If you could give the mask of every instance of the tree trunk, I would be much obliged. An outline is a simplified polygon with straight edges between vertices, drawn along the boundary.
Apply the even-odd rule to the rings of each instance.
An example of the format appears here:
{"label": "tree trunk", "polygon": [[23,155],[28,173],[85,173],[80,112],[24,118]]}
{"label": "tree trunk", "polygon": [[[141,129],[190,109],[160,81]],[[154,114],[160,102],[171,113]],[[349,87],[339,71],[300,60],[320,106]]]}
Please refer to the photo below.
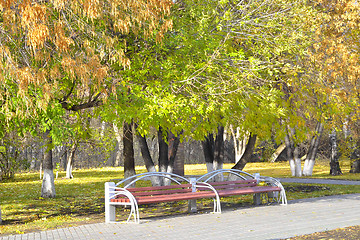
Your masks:
{"label": "tree trunk", "polygon": [[339,156],[337,142],[337,137],[335,129],[331,135],[330,133],[330,147],[331,151],[330,162],[330,174],[335,176],[338,175],[342,175],[342,174],[339,163]]}
{"label": "tree trunk", "polygon": [[253,134],[255,135],[250,134],[247,145],[246,146],[244,153],[241,158],[232,168],[233,169],[243,170],[243,169],[247,163],[248,162],[251,160],[251,157],[255,147],[257,136],[257,135]]}
{"label": "tree trunk", "polygon": [[321,136],[323,131],[323,124],[319,122],[318,122],[316,127],[315,134],[312,139],[310,143],[309,149],[307,153],[303,169],[303,175],[306,176],[312,176],[313,170],[313,168],[315,164],[316,155],[318,151],[318,147],[320,143]]}
{"label": "tree trunk", "polygon": [[35,170],[36,166],[36,159],[33,148],[31,146],[29,149],[30,160],[31,158],[30,165],[30,170]]}
{"label": "tree trunk", "polygon": [[163,131],[161,127],[159,127],[158,133],[158,137],[159,155],[158,161],[159,167],[159,171],[162,172],[167,172],[168,164],[169,164],[168,151],[168,145],[164,138],[165,137],[163,133]]}
{"label": "tree trunk", "polygon": [[350,173],[360,173],[360,139],[359,139],[356,144],[355,149],[349,158],[354,161],[353,162],[351,168]]}
{"label": "tree trunk", "polygon": [[39,171],[39,175],[40,179],[42,179],[43,165],[43,161],[40,161]]}
{"label": "tree trunk", "polygon": [[52,139],[50,135],[50,131],[48,129],[45,134],[45,138],[47,142],[47,148],[45,152],[43,162],[44,174],[42,184],[41,193],[41,197],[46,198],[54,198],[56,195],[55,191],[54,176],[53,170],[52,153]]}
{"label": "tree trunk", "polygon": [[241,140],[240,139],[239,128],[236,128],[236,131],[230,126],[233,139],[235,154],[235,164],[239,161],[244,153],[246,148],[246,144],[248,140],[248,138],[247,136],[243,136]]}
{"label": "tree trunk", "polygon": [[284,144],[282,144],[275,150],[270,159],[269,162],[273,163],[276,162],[277,159],[280,155],[286,148],[286,144],[282,143]]}
{"label": "tree trunk", "polygon": [[[213,135],[214,134],[208,134],[202,142],[202,144],[204,155],[205,160],[207,168],[207,171],[210,172],[215,170],[222,169],[223,165],[224,153],[224,127],[220,126],[219,125],[217,133],[215,141]],[[216,177],[215,181],[220,181],[223,177],[219,175],[219,176]]]}
{"label": "tree trunk", "polygon": [[215,141],[214,148],[214,155],[213,168],[214,170],[218,170],[223,168],[224,154],[224,127],[220,126],[219,126]]}
{"label": "tree trunk", "polygon": [[[148,172],[156,172],[155,164],[154,163],[151,156],[146,139],[146,138],[142,136],[139,134],[136,135],[140,148],[143,159]],[[157,177],[152,177],[151,180],[153,186],[158,186],[162,185],[161,180]]]}
{"label": "tree trunk", "polygon": [[65,145],[62,146],[63,151],[62,158],[61,163],[62,161],[62,166],[64,170],[65,172],[67,168],[67,160],[68,156],[67,151],[67,146]]}
{"label": "tree trunk", "polygon": [[357,160],[353,162],[351,168],[350,173],[360,173],[360,160]]}
{"label": "tree trunk", "polygon": [[168,165],[167,172],[172,173],[174,169],[174,165],[176,157],[176,156],[180,142],[180,138],[175,136],[173,133],[169,132],[169,141],[168,150],[169,150],[168,154],[168,158],[169,160]]}
{"label": "tree trunk", "polygon": [[74,160],[75,154],[77,147],[77,143],[75,142],[72,146],[70,150],[70,153],[67,160],[66,175],[66,177],[64,178],[71,179],[73,178],[72,171],[74,164]]}
{"label": "tree trunk", "polygon": [[353,151],[351,155],[350,154],[350,158],[353,162],[352,163],[351,170],[348,172],[353,173],[360,173],[360,139],[358,139],[354,147],[353,146]]}
{"label": "tree trunk", "polygon": [[292,128],[288,127],[288,133],[285,138],[285,142],[287,149],[287,156],[289,163],[292,175],[292,176],[301,177],[302,175],[301,163],[301,159],[299,157],[299,149],[297,145],[295,145],[293,140],[295,135],[295,128]]}
{"label": "tree trunk", "polygon": [[207,167],[207,171],[210,172],[214,170],[213,166],[214,156],[214,139],[213,134],[208,134],[208,136],[202,141],[202,145],[204,154],[205,162]]}
{"label": "tree trunk", "polygon": [[123,132],[124,158],[124,178],[127,178],[136,174],[135,169],[134,151],[133,146],[133,139],[132,124],[131,124],[124,122],[123,128]]}
{"label": "tree trunk", "polygon": [[121,138],[121,134],[116,124],[113,124],[114,134],[115,132],[115,137],[117,141],[117,144],[118,148],[116,148],[116,155],[115,160],[113,164],[114,167],[120,166],[121,160],[121,154],[123,150],[122,147],[123,146]]}

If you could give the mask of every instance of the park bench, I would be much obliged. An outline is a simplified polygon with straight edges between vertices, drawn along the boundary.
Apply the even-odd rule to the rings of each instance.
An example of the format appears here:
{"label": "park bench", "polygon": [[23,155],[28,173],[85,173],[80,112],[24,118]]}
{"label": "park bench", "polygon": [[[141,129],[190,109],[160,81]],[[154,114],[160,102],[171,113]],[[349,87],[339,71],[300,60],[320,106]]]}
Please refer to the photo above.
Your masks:
{"label": "park bench", "polygon": [[[239,170],[222,169],[204,175],[198,178],[186,178],[175,174],[169,173],[155,172],[139,174],[125,179],[117,183],[111,182],[105,183],[105,222],[108,223],[116,222],[115,217],[115,206],[130,206],[130,213],[127,222],[130,222],[132,216],[135,223],[140,223],[139,212],[139,205],[189,200],[189,212],[196,212],[196,199],[213,198],[214,202],[214,213],[221,213],[220,197],[249,194],[253,194],[255,204],[260,204],[262,198],[261,194],[267,193],[267,200],[274,199],[278,202],[281,200],[283,204],[286,204],[286,195],[281,183],[274,179],[255,176]],[[173,184],[167,186],[133,187],[139,180],[148,180],[152,178],[159,178],[166,179]],[[261,181],[265,182],[265,185],[258,185]],[[213,182],[214,178],[222,181]],[[226,176],[226,181],[224,175]]]}
{"label": "park bench", "polygon": [[269,177],[263,177],[258,174],[252,175],[248,173],[238,170],[234,169],[221,169],[206,174],[202,176],[197,179],[197,189],[202,190],[208,190],[200,188],[202,184],[210,184],[216,191],[219,197],[224,197],[240,195],[245,195],[252,194],[254,198],[254,205],[260,205],[264,198],[267,202],[281,202],[282,205],[286,205],[287,201],[286,197],[285,190],[280,182],[276,179]]}

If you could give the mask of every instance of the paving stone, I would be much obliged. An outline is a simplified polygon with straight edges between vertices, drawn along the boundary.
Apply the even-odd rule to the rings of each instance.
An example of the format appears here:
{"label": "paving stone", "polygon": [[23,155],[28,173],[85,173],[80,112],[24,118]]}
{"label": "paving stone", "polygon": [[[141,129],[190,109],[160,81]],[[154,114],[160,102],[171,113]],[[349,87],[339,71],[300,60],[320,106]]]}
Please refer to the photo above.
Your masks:
{"label": "paving stone", "polygon": [[102,223],[85,225],[76,227],[58,229],[36,233],[0,237],[0,240],[11,239],[19,240],[22,239],[57,239],[61,240],[68,239],[149,239],[182,239],[180,240],[203,239],[274,239],[285,238],[343,227],[360,225],[360,208],[354,208],[359,204],[360,194],[348,194],[350,195],[332,196],[319,198],[289,201],[287,206],[274,205],[266,206],[251,207],[229,211],[225,211],[221,214],[197,214],[182,216],[172,216],[160,219],[154,218],[150,220],[143,221],[139,224],[108,224]]}

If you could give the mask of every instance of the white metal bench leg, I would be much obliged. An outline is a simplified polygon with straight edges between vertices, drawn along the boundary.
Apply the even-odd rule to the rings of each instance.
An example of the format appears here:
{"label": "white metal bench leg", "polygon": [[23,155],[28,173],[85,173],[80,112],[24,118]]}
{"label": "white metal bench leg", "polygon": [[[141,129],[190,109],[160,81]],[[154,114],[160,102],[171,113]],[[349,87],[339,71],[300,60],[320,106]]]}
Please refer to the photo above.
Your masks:
{"label": "white metal bench leg", "polygon": [[116,220],[115,207],[114,205],[106,204],[105,209],[105,221],[106,223],[115,222]]}
{"label": "white metal bench leg", "polygon": [[255,193],[257,194],[254,194],[253,198],[254,202],[254,205],[261,205],[261,194],[259,193]]}
{"label": "white metal bench leg", "polygon": [[193,200],[188,200],[188,212],[192,213],[196,213],[197,211],[197,206],[196,199],[191,199]]}
{"label": "white metal bench leg", "polygon": [[113,182],[106,182],[105,185],[105,221],[106,223],[115,222],[116,217],[115,210],[115,206],[110,204],[110,199],[114,194],[109,192],[115,191],[114,190],[115,186],[115,183]]}
{"label": "white metal bench leg", "polygon": [[140,220],[138,207],[137,203],[131,202],[131,210],[129,216],[127,220],[127,222],[130,222],[131,218],[132,216],[134,220],[134,223],[140,223]]}
{"label": "white metal bench leg", "polygon": [[214,213],[221,213],[221,204],[219,200],[220,199],[215,198],[213,199],[214,203]]}
{"label": "white metal bench leg", "polygon": [[[190,199],[192,200],[188,200],[188,212],[192,213],[196,213],[197,211],[197,206],[196,199]],[[190,184],[192,184],[192,192],[196,192],[196,178],[190,178]]]}

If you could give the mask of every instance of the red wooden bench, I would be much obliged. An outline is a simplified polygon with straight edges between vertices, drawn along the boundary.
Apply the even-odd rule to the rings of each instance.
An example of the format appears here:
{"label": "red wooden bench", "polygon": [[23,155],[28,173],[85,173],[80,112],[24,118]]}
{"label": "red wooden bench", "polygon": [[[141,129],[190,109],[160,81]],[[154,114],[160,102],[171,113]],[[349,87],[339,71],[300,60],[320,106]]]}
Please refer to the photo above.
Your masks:
{"label": "red wooden bench", "polygon": [[[244,177],[239,177],[242,180],[214,182],[210,182],[213,177],[219,174],[227,173],[226,170],[219,170],[210,174],[206,174],[198,179],[192,178],[188,179],[175,174],[161,173],[150,173],[140,174],[124,180],[120,182],[116,185],[112,182],[105,183],[105,221],[108,223],[115,222],[115,208],[117,205],[130,206],[130,213],[127,222],[133,217],[135,224],[140,222],[138,205],[156,203],[189,200],[189,211],[193,212],[196,211],[196,200],[204,198],[214,198],[214,213],[221,213],[220,197],[224,197],[236,195],[254,194],[254,203],[259,205],[261,201],[260,194],[265,193],[270,193],[279,192],[285,194],[282,186],[262,186],[258,184],[259,179],[255,179],[252,175],[247,174],[248,177],[252,177],[253,179],[247,179]],[[136,181],[150,177],[164,177],[172,180],[175,184],[168,186],[138,187],[131,187]],[[126,182],[129,183],[123,187],[116,187]],[[235,171],[230,171],[233,175]],[[204,182],[199,180],[205,180]]]}
{"label": "red wooden bench", "polygon": [[[260,198],[262,193],[270,193],[273,195],[274,191],[280,193],[282,189],[280,187],[276,186],[262,185],[258,185],[257,179],[251,179],[247,180],[230,181],[214,182],[209,182],[209,184],[213,186],[216,190],[219,196],[220,197],[224,197],[240,195],[244,195],[253,194],[254,196],[254,204],[257,205],[261,204],[261,198]],[[196,189],[207,190],[200,187]],[[197,184],[201,186],[201,182]]]}
{"label": "red wooden bench", "polygon": [[[169,179],[174,180],[175,184],[167,186],[139,187],[130,187],[134,181],[123,188],[116,187],[114,183],[110,182],[105,183],[105,221],[108,223],[115,222],[115,206],[118,205],[129,206],[131,207],[129,216],[127,222],[133,217],[135,223],[140,223],[138,205],[157,203],[199,199],[204,198],[214,198],[214,212],[220,212],[220,200],[216,191],[210,184],[202,185],[202,190],[196,189],[196,183],[190,180],[174,174],[162,173],[148,173],[151,177],[157,176],[161,177],[165,176]],[[181,179],[184,183],[179,182],[175,178]],[[141,174],[141,177],[146,177],[148,174]]]}

